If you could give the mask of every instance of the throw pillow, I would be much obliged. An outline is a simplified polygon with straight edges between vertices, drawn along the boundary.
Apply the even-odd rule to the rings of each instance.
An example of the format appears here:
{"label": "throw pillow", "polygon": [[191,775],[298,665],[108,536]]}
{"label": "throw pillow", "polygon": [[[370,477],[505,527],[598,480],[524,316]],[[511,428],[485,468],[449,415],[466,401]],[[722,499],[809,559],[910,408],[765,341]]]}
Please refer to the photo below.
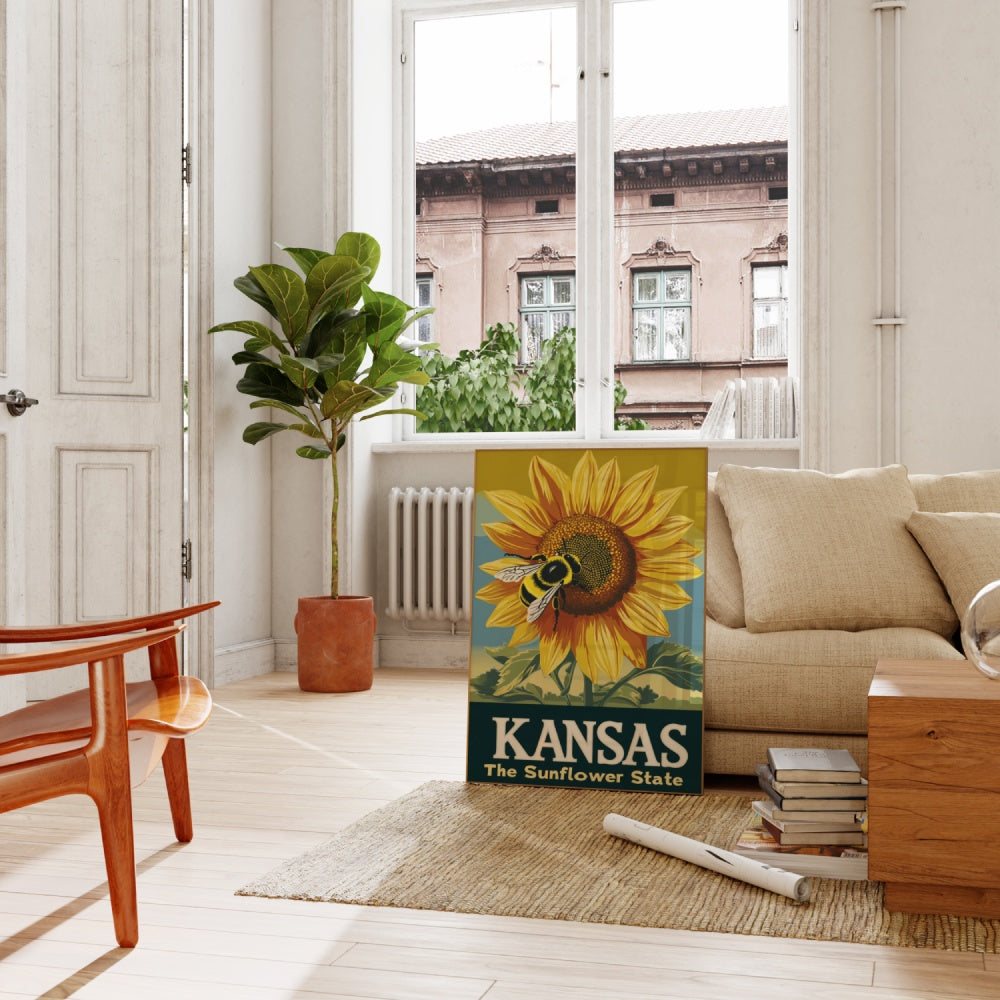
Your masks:
{"label": "throw pillow", "polygon": [[906,525],[930,560],[946,588],[956,612],[963,620],[972,599],[983,586],[1000,578],[1000,513],[971,513],[967,512],[933,513],[917,511],[910,518]]}
{"label": "throw pillow", "polygon": [[831,475],[812,470],[752,468],[724,464],[717,473],[716,488],[728,517],[741,570],[747,630],[754,632],[806,629],[860,630],[883,627],[922,627],[949,637],[957,627],[955,612],[930,562],[905,526],[916,505],[905,467],[898,465]]}
{"label": "throw pillow", "polygon": [[708,485],[706,505],[706,542],[705,609],[709,617],[730,628],[743,628],[745,624],[742,580],[738,558],[732,540],[731,532],[725,511],[714,487],[715,474],[708,476]]}
{"label": "throw pillow", "polygon": [[917,501],[917,510],[933,512],[952,512],[959,511],[1000,513],[1000,469],[943,475],[913,474],[910,479]]}

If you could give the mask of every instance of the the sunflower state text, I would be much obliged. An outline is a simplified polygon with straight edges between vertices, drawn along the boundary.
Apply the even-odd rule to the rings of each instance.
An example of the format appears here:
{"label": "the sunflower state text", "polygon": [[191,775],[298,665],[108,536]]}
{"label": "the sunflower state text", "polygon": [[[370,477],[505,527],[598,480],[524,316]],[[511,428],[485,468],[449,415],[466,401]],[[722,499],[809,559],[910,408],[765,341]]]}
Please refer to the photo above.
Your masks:
{"label": "the sunflower state text", "polygon": [[561,719],[562,734],[553,719],[542,719],[530,753],[521,741],[529,739],[528,733],[519,734],[519,730],[531,721],[527,718],[494,717],[495,737],[494,761],[516,760],[576,764],[581,762],[611,766],[679,768],[688,762],[689,752],[675,737],[686,736],[688,726],[678,723],[669,723],[653,734],[644,722],[631,723],[631,736],[626,738],[624,723],[615,719],[602,721]]}

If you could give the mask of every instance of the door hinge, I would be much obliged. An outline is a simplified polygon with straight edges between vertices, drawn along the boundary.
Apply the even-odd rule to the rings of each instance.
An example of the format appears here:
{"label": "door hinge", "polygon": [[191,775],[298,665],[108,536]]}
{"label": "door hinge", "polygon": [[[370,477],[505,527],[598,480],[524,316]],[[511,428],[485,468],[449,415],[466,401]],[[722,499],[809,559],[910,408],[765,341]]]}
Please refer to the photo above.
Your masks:
{"label": "door hinge", "polygon": [[191,581],[193,573],[193,564],[192,541],[188,539],[182,543],[182,575],[185,581]]}
{"label": "door hinge", "polygon": [[193,167],[192,156],[192,151],[190,143],[186,143],[182,150],[182,179],[184,184],[190,186],[192,182]]}

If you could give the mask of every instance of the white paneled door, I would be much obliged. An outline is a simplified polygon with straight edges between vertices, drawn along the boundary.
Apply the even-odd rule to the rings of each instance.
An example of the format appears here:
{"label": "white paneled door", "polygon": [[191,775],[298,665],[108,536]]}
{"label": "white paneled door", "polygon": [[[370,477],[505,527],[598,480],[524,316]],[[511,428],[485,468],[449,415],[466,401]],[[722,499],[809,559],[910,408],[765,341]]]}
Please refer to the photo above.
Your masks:
{"label": "white paneled door", "polygon": [[[7,611],[30,622],[76,622],[137,615],[181,603],[183,403],[182,0],[0,0],[0,11],[6,7],[7,103],[6,215],[10,264],[6,270],[5,358],[0,393],[17,387],[39,402],[15,418],[0,408],[0,473],[5,476],[11,557],[4,562]],[[29,683],[29,698],[56,692],[49,677]]]}

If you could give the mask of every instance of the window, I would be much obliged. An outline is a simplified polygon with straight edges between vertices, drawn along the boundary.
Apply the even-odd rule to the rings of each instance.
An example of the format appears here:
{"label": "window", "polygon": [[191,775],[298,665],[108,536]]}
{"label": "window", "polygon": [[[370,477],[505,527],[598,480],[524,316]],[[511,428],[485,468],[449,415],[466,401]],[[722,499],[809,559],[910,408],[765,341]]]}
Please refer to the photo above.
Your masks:
{"label": "window", "polygon": [[521,292],[521,362],[527,364],[533,363],[539,356],[543,342],[562,329],[575,327],[575,277],[571,275],[543,275],[539,276],[522,276],[520,280]]}
{"label": "window", "polygon": [[[417,275],[416,280],[416,309],[422,309],[434,305],[433,298],[433,278],[429,275]],[[416,320],[416,339],[422,343],[430,343],[433,339],[433,312]]]}
{"label": "window", "polygon": [[771,359],[787,357],[788,350],[787,339],[787,264],[755,265],[752,270],[753,304],[752,355],[754,359]]}
{"label": "window", "polygon": [[691,270],[686,268],[652,271],[638,271],[633,273],[633,360],[637,362],[690,360],[691,302]]}
{"label": "window", "polygon": [[[446,301],[434,301],[433,335],[447,359],[484,350],[516,361],[512,383],[524,378],[548,339],[555,354],[564,325],[575,332],[575,371],[560,371],[560,384],[575,395],[575,424],[531,430],[572,430],[586,441],[614,435],[616,416],[650,419],[654,430],[696,432],[713,398],[730,380],[747,377],[748,360],[765,359],[769,375],[781,376],[797,358],[783,273],[780,305],[753,291],[752,267],[789,260],[788,244],[763,255],[770,232],[788,231],[789,117],[789,0],[437,0],[392,0],[400,19],[398,148],[407,159],[397,171],[401,259],[434,259],[437,287],[448,286]],[[777,309],[779,331],[766,342],[765,328]],[[662,39],[673,38],[670,61],[662,58]],[[625,403],[614,399],[624,385]]]}

